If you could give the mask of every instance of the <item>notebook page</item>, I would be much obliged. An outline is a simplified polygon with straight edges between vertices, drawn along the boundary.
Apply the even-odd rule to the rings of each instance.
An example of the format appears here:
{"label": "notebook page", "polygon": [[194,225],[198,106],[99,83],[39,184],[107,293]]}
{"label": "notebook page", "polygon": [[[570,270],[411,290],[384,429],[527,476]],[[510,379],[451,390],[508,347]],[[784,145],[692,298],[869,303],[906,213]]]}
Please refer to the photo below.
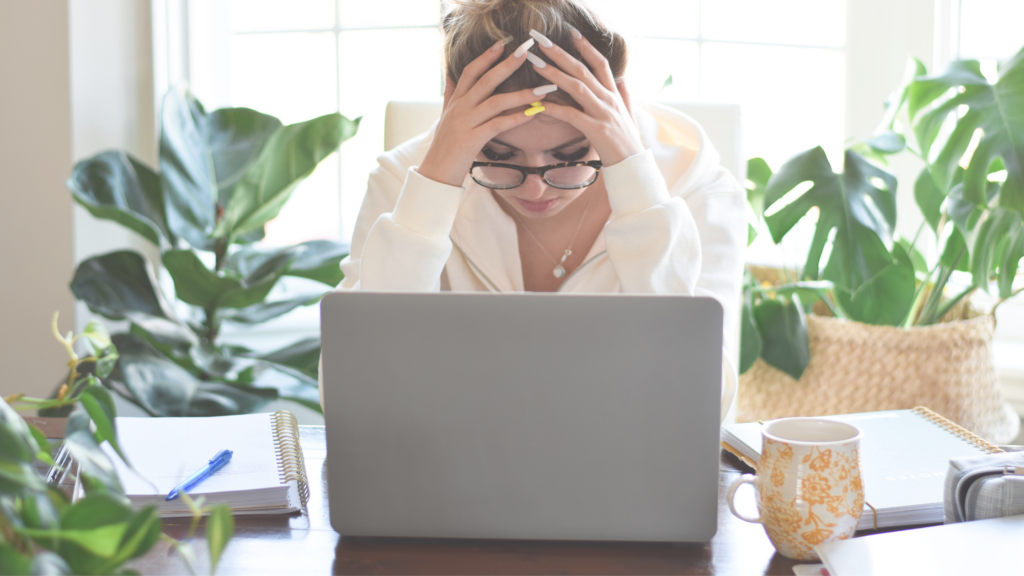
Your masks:
{"label": "notebook page", "polygon": [[[863,432],[860,449],[861,463],[867,501],[879,509],[903,508],[937,504],[941,509],[944,481],[949,459],[984,454],[982,450],[973,446],[910,410],[897,410],[865,413],[825,416],[825,418],[851,423]],[[732,435],[759,454],[761,450],[761,425],[756,423],[726,424]]]}
{"label": "notebook page", "polygon": [[265,413],[209,418],[139,418],[117,417],[116,422],[119,440],[135,471],[129,468],[116,456],[111,457],[128,496],[164,495],[205,465],[219,451],[225,449],[233,451],[233,460],[190,492],[195,495],[263,489],[281,486],[270,415]]}

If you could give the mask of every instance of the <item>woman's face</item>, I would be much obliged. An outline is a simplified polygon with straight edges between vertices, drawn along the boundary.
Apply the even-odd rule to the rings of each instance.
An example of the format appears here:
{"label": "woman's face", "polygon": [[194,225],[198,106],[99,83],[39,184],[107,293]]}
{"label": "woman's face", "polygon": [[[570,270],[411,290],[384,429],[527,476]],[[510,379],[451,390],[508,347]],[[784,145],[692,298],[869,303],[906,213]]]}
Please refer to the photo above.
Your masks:
{"label": "woman's face", "polygon": [[[476,160],[482,162],[500,162],[530,167],[537,167],[568,162],[598,160],[598,156],[582,133],[567,123],[547,117],[542,113],[535,116],[534,120],[498,135],[487,144],[477,156]],[[520,186],[512,189],[494,191],[524,218],[540,219],[553,217],[585,192],[586,188],[566,190],[549,186],[540,175],[530,174]]]}

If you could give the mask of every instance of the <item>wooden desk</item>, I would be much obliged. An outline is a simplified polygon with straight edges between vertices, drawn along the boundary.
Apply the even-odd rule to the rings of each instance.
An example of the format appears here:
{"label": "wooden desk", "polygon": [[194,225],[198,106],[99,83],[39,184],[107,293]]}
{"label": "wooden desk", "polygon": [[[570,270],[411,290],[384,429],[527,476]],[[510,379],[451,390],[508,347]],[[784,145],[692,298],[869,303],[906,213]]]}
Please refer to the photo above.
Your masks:
{"label": "wooden desk", "polygon": [[[218,574],[516,574],[791,574],[794,561],[776,554],[761,526],[740,521],[731,514],[723,496],[731,481],[748,469],[731,455],[723,454],[720,475],[717,536],[709,543],[624,543],[371,538],[341,537],[331,528],[324,480],[326,451],[324,428],[301,426],[301,442],[309,475],[311,496],[306,513],[283,516],[237,517],[235,535],[221,559]],[[128,565],[144,574],[187,574],[181,559],[161,541],[145,556]],[[188,531],[187,519],[163,519],[164,531],[180,540]],[[210,573],[204,541],[195,546],[199,557],[195,569],[198,574]],[[204,537],[201,527],[198,536]]]}

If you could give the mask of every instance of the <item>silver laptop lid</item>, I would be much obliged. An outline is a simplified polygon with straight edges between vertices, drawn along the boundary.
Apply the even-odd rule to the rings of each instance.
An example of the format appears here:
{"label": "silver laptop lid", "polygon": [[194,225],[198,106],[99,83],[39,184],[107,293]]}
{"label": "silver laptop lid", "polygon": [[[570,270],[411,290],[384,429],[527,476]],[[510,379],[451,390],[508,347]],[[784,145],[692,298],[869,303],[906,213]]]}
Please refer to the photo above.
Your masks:
{"label": "silver laptop lid", "polygon": [[329,502],[332,527],[343,535],[602,540],[708,541],[716,532],[719,455],[719,422],[723,319],[721,306],[712,299],[669,296],[348,292],[327,295],[321,305]]}

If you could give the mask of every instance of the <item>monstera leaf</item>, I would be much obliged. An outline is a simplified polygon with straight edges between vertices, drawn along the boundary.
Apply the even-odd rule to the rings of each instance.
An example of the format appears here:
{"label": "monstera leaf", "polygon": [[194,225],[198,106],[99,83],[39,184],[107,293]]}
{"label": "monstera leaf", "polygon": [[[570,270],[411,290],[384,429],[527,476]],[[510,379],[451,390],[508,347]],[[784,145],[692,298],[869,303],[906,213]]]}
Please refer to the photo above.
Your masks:
{"label": "monstera leaf", "polygon": [[157,246],[174,245],[175,238],[168,228],[163,194],[159,176],[148,167],[126,153],[118,151],[107,151],[82,161],[76,165],[67,183],[74,199],[96,217],[115,221],[139,234]]}
{"label": "monstera leaf", "polygon": [[[161,177],[167,201],[168,224],[175,234],[184,238],[195,248],[213,250],[215,241],[212,236],[217,220],[218,208],[230,203],[233,189],[263,151],[269,141],[281,129],[281,123],[277,118],[244,108],[221,109],[207,114],[201,103],[190,94],[180,89],[173,89],[163,98],[160,149]],[[252,226],[247,231],[262,237],[262,226]]]}
{"label": "monstera leaf", "polygon": [[[942,74],[917,77],[909,86],[908,111],[918,140],[936,183],[941,190],[949,190],[954,172],[978,129],[982,131],[963,178],[963,199],[977,205],[984,205],[987,177],[994,162],[1001,161],[1007,172],[999,198],[999,205],[1020,212],[1024,211],[1024,49],[1001,67],[998,80],[992,85],[981,72],[977,61],[956,61]],[[956,125],[936,155],[931,153],[942,126],[952,118]]]}
{"label": "monstera leaf", "polygon": [[[771,177],[765,193],[765,219],[776,243],[815,206],[818,210],[818,219],[803,273],[806,279],[818,280],[822,254],[834,230],[832,249],[822,277],[834,283],[837,299],[852,319],[871,324],[897,324],[905,318],[912,304],[915,283],[912,262],[892,240],[896,219],[895,189],[897,181],[892,175],[873,165],[854,152],[847,149],[845,156],[845,170],[841,175],[834,172],[823,150],[817,147],[793,158]],[[793,190],[805,181],[812,185],[801,194]],[[885,302],[884,306],[871,301],[880,297]]]}
{"label": "monstera leaf", "polygon": [[213,234],[218,238],[232,239],[260,228],[267,222],[276,217],[299,183],[311,174],[319,162],[334,152],[341,143],[355,135],[360,119],[353,121],[339,114],[335,113],[304,122],[287,126],[274,133],[256,161],[247,170],[235,187],[225,207],[223,219],[219,221]]}

